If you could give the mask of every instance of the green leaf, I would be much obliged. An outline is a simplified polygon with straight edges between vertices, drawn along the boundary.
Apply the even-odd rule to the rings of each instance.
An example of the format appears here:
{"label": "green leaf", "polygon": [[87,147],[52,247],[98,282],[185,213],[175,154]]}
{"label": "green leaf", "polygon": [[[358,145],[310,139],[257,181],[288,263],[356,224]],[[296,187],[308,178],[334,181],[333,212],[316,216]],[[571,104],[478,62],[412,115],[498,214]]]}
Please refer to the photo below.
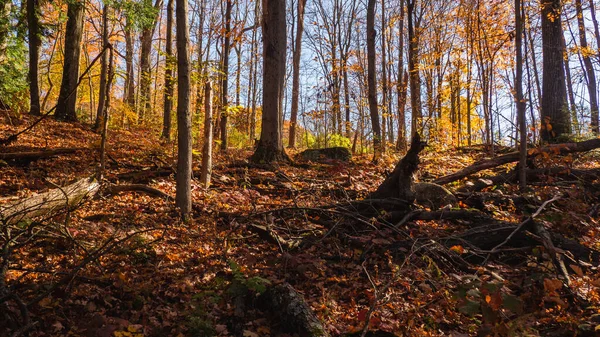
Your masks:
{"label": "green leaf", "polygon": [[476,314],[480,313],[480,303],[474,301],[466,300],[465,304],[463,306],[459,307],[459,312],[460,312],[467,315],[472,316]]}
{"label": "green leaf", "polygon": [[523,310],[523,304],[522,300],[518,297],[513,295],[505,294],[503,294],[503,307],[508,310],[516,314],[522,314]]}

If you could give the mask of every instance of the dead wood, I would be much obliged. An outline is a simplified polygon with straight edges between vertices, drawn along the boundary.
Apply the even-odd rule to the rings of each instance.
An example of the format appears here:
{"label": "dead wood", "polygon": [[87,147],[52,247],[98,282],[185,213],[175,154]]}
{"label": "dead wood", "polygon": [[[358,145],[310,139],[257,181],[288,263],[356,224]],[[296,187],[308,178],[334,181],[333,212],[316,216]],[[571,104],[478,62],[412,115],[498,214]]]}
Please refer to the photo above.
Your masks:
{"label": "dead wood", "polygon": [[0,153],[0,160],[26,162],[26,163],[41,159],[49,158],[55,156],[74,153],[78,151],[85,150],[85,148],[56,148],[58,149],[44,150],[35,150],[22,152]]}
{"label": "dead wood", "polygon": [[166,200],[171,201],[175,199],[166,193],[155,188],[146,185],[140,184],[129,184],[127,185],[112,185],[107,187],[103,189],[103,193],[110,195],[114,195],[123,192],[138,192],[146,194],[150,196],[166,199]]}
{"label": "dead wood", "polygon": [[260,300],[265,308],[267,308],[272,314],[276,316],[284,329],[297,334],[302,337],[317,337],[321,336],[325,337],[329,336],[322,324],[310,307],[305,301],[302,295],[297,292],[290,284],[286,283],[275,286],[269,287],[265,293],[261,295]]}
{"label": "dead wood", "polygon": [[419,154],[427,144],[421,141],[419,133],[415,133],[412,140],[411,146],[407,153],[398,163],[392,172],[377,189],[377,190],[369,195],[367,199],[378,199],[395,198],[405,200],[411,204],[414,200],[414,192],[412,191],[413,177],[413,173],[417,170],[419,162]]}
{"label": "dead wood", "polygon": [[26,198],[0,205],[0,220],[4,223],[13,224],[23,220],[32,219],[38,217],[51,215],[61,210],[76,207],[85,197],[92,197],[98,192],[100,185],[96,179],[92,178],[84,178],[72,184],[64,187],[60,187]]}
{"label": "dead wood", "polygon": [[[519,159],[519,152],[512,152],[507,154],[477,162],[459,171],[449,175],[441,177],[432,182],[442,185],[459,180],[472,174],[483,170],[518,161]],[[539,148],[530,150],[529,157],[535,156],[541,153],[562,154],[562,155],[571,153],[584,152],[600,148],[600,139],[593,139],[574,143],[552,144]]]}

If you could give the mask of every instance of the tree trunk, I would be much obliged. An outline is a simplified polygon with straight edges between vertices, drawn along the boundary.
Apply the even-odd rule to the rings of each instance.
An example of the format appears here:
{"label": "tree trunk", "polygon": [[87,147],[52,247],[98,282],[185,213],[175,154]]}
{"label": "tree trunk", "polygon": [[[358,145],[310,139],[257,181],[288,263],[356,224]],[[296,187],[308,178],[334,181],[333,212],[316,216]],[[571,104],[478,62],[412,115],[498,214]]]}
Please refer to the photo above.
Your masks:
{"label": "tree trunk", "polygon": [[30,87],[30,114],[35,115],[41,115],[40,100],[38,74],[39,50],[41,43],[39,27],[39,7],[38,0],[27,0],[27,14],[29,38],[29,71],[28,75]]}
{"label": "tree trunk", "polygon": [[133,27],[130,18],[126,18],[126,22],[124,32],[125,36],[126,50],[125,60],[126,64],[125,91],[124,99],[131,110],[135,112],[136,111],[135,102],[135,88],[133,59],[134,55],[134,44],[133,40],[132,31]]}
{"label": "tree trunk", "polygon": [[205,188],[209,188],[210,184],[212,169],[212,151],[213,135],[212,104],[212,88],[210,82],[206,82],[204,94],[205,102],[204,107],[205,111],[204,128],[204,138],[202,156],[202,165],[200,179],[201,184],[203,184]]}
{"label": "tree trunk", "polygon": [[516,64],[515,89],[515,99],[517,108],[518,126],[520,136],[519,153],[519,182],[522,193],[526,187],[526,172],[527,166],[526,162],[527,158],[527,139],[526,116],[525,114],[526,106],[523,94],[522,84],[523,76],[523,67],[522,44],[523,31],[521,13],[521,0],[515,0],[515,47],[516,53],[515,60]]}
{"label": "tree trunk", "polygon": [[282,103],[284,92],[285,66],[286,60],[286,18],[285,1],[277,0],[263,0],[263,18],[262,22],[263,36],[263,103],[261,137],[254,154],[250,158],[253,163],[269,163],[277,161],[290,161],[283,148],[282,135],[282,128],[280,117],[282,113]]}
{"label": "tree trunk", "polygon": [[[200,119],[203,100],[202,94],[204,90],[204,84],[206,80],[204,70],[205,68],[203,59],[204,47],[203,49],[204,26],[206,7],[206,0],[201,0],[200,4],[199,25],[197,39],[198,39],[197,58],[197,71],[196,94],[196,99],[195,112],[199,119]],[[201,137],[199,134],[199,139]]]}
{"label": "tree trunk", "polygon": [[165,48],[166,58],[165,81],[164,101],[163,112],[163,128],[161,137],[169,142],[171,131],[171,112],[173,104],[174,87],[173,70],[175,62],[172,49],[172,40],[173,22],[174,0],[168,0],[167,7],[166,47]]}
{"label": "tree trunk", "polygon": [[598,135],[599,129],[599,112],[597,92],[597,85],[595,73],[589,51],[589,47],[587,42],[583,11],[581,0],[575,0],[576,7],[581,53],[585,67],[586,81],[590,101],[591,123],[591,132]]}
{"label": "tree trunk", "polygon": [[554,141],[562,135],[569,135],[571,131],[570,118],[566,104],[566,90],[564,68],[564,52],[562,40],[563,33],[561,19],[561,15],[562,5],[560,0],[543,0],[541,7],[541,11],[543,51],[543,66],[542,99],[541,109],[542,123],[541,136],[544,141]]}
{"label": "tree trunk", "polygon": [[302,43],[302,39],[304,28],[304,17],[306,0],[298,0],[297,27],[295,41],[295,45],[293,53],[293,63],[292,86],[292,94],[291,111],[289,133],[289,148],[295,148],[296,144],[296,131],[299,97],[299,91],[300,83],[299,79],[300,75],[300,64]]}
{"label": "tree trunk", "polygon": [[411,135],[420,130],[422,119],[420,89],[420,77],[418,67],[419,38],[415,30],[414,8],[416,0],[407,0],[408,30],[408,35],[409,45],[408,56],[409,60],[408,65],[410,84],[412,118],[411,129]]}
{"label": "tree trunk", "polygon": [[223,60],[222,65],[222,73],[221,102],[220,106],[221,110],[220,129],[221,150],[226,151],[228,147],[228,136],[227,127],[228,119],[227,110],[229,105],[228,98],[228,87],[229,65],[229,57],[231,46],[231,15],[233,3],[233,0],[227,0],[226,6],[225,21],[224,43],[222,56]]}
{"label": "tree trunk", "polygon": [[191,196],[192,152],[192,130],[190,108],[190,67],[189,44],[188,15],[188,4],[187,0],[176,0],[176,28],[177,52],[178,58],[177,62],[178,84],[178,100],[177,111],[178,133],[178,154],[176,184],[176,204],[180,211],[184,220],[187,220],[192,207]]}
{"label": "tree trunk", "polygon": [[151,109],[151,92],[150,88],[152,81],[150,58],[152,47],[153,38],[161,7],[162,7],[163,0],[156,0],[154,7],[156,14],[151,23],[143,29],[141,36],[140,61],[140,100],[138,108],[139,108],[139,118],[142,122]]}
{"label": "tree trunk", "polygon": [[84,2],[73,1],[68,4],[66,33],[65,38],[64,61],[61,88],[55,113],[55,119],[65,121],[77,121],[76,109],[77,91],[77,85],[79,73],[79,61],[83,28],[84,14],[85,11]]}
{"label": "tree trunk", "polygon": [[[100,81],[99,97],[94,128],[97,132],[101,130],[103,124],[105,108],[105,104],[106,90],[108,71],[108,58],[107,51],[104,51],[101,57],[100,66],[101,66]],[[108,6],[104,5],[102,15],[102,46],[103,50],[107,46],[109,42],[108,29]]]}
{"label": "tree trunk", "polygon": [[368,95],[368,99],[373,135],[374,160],[378,160],[381,156],[382,152],[381,144],[382,140],[378,109],[376,87],[376,59],[375,41],[376,37],[375,24],[375,12],[376,0],[368,0],[367,9],[367,59]]}

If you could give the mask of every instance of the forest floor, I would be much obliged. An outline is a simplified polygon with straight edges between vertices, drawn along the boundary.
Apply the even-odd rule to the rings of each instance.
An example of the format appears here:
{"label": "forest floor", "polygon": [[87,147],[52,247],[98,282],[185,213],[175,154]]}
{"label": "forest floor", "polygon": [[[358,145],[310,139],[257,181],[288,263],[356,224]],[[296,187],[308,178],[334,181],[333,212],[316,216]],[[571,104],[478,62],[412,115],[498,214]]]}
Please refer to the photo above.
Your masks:
{"label": "forest floor", "polygon": [[[270,167],[246,165],[250,150],[232,150],[215,155],[212,187],[206,190],[193,181],[194,213],[190,223],[181,223],[171,200],[136,192],[95,196],[66,213],[36,221],[37,234],[12,246],[5,271],[1,284],[18,296],[18,300],[0,296],[0,336],[18,335],[43,336],[294,336],[268,309],[260,306],[260,293],[275,284],[287,282],[301,294],[333,337],[370,331],[371,336],[551,336],[600,335],[600,276],[597,265],[570,263],[571,285],[564,286],[541,244],[490,255],[472,252],[466,245],[453,245],[449,250],[469,263],[466,269],[440,258],[427,244],[413,250],[414,242],[446,238],[469,227],[462,220],[407,221],[397,226],[384,226],[381,219],[365,219],[365,228],[352,227],[342,214],[317,216],[314,210],[362,198],[377,187],[399,159],[391,154],[376,166],[369,156],[355,156],[351,162]],[[74,147],[77,151],[38,160],[0,160],[0,205],[92,176],[98,168],[100,137],[86,126],[46,120],[9,146],[0,147],[0,154]],[[600,249],[599,180],[584,183],[547,176],[523,195],[532,204],[524,208],[511,202],[485,203],[485,213],[497,219],[518,223],[555,195],[562,195],[538,216],[545,226],[590,248]],[[174,197],[175,144],[160,141],[155,131],[138,127],[130,130],[109,130],[106,184],[146,184]],[[423,152],[416,180],[427,181],[456,171],[487,155],[482,151],[436,150],[434,144]],[[546,158],[550,163],[580,168],[600,168],[600,154],[594,151],[563,158]],[[516,185],[492,185],[486,192],[500,196],[519,195]],[[27,118],[14,126],[0,122],[0,138],[5,138],[32,122]],[[25,320],[21,304],[26,305],[28,332],[17,325]],[[4,247],[10,226],[2,223]],[[195,171],[199,169],[199,153],[194,152]],[[497,168],[495,172],[506,171],[509,165]],[[457,188],[463,181],[445,187]],[[457,207],[469,209],[462,201]],[[413,246],[403,244],[410,238]],[[14,226],[32,226],[30,222]]]}

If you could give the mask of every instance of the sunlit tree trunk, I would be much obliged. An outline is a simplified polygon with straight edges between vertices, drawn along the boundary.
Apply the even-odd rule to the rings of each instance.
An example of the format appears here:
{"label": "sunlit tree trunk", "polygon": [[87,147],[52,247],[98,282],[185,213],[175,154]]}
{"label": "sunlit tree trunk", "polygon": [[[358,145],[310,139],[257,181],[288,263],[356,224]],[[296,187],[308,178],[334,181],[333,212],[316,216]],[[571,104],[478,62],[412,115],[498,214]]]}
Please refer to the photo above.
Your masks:
{"label": "sunlit tree trunk", "polygon": [[177,110],[178,134],[178,152],[176,186],[176,204],[180,211],[184,220],[188,219],[192,208],[191,195],[192,153],[192,130],[190,108],[190,70],[189,41],[188,18],[187,0],[176,0],[176,30],[177,58],[178,90]]}
{"label": "sunlit tree trunk", "polygon": [[220,121],[220,141],[221,139],[220,147],[224,152],[228,147],[228,136],[227,127],[228,119],[227,110],[229,106],[228,97],[229,58],[231,46],[231,15],[233,4],[233,0],[226,0],[226,8],[224,20],[225,20],[225,25],[223,51],[222,57],[223,59],[222,63],[221,102],[220,106],[221,110]]}
{"label": "sunlit tree trunk", "polygon": [[[388,126],[387,119],[388,93],[387,70],[387,62],[386,39],[386,18],[385,14],[386,14],[385,0],[381,0],[382,9],[381,22],[381,55],[382,59],[381,63],[382,69],[381,68],[382,82],[382,106],[381,121],[382,131],[381,138],[382,136],[381,150],[384,154],[386,150],[386,142],[388,130],[387,129]],[[391,130],[391,125],[389,127]]]}
{"label": "sunlit tree trunk", "polygon": [[40,99],[38,74],[39,50],[41,43],[39,27],[39,7],[38,0],[27,0],[27,16],[29,40],[29,71],[28,76],[30,88],[30,114],[35,115],[41,115],[40,104]]}
{"label": "sunlit tree trunk", "polygon": [[85,11],[84,2],[73,1],[68,3],[67,18],[67,23],[65,35],[65,39],[63,73],[60,93],[54,117],[58,120],[67,121],[77,121],[76,109],[77,91],[77,85],[79,73],[79,62],[83,29],[84,13]]}
{"label": "sunlit tree trunk", "polygon": [[[104,114],[106,110],[105,108],[106,90],[108,67],[108,53],[104,52],[101,57],[100,64],[101,68],[100,77],[100,84],[98,104],[94,126],[94,130],[99,131],[102,129],[104,123],[103,122],[105,118]],[[108,15],[108,6],[104,5],[102,13],[102,44],[103,48],[109,44]]]}
{"label": "sunlit tree trunk", "polygon": [[570,134],[571,129],[570,118],[566,105],[567,101],[564,67],[564,53],[562,40],[563,34],[561,16],[561,0],[543,0],[541,4],[542,37],[543,47],[543,71],[541,112],[542,118],[542,126],[541,135],[543,140],[548,141],[555,141],[557,137]]}
{"label": "sunlit tree trunk", "polygon": [[143,29],[141,36],[140,61],[140,99],[138,107],[139,109],[139,117],[142,122],[151,109],[151,90],[150,88],[152,83],[150,58],[152,49],[152,42],[163,0],[156,0],[154,7],[156,14],[151,23]]}
{"label": "sunlit tree trunk", "polygon": [[204,27],[206,7],[206,0],[200,0],[200,5],[199,21],[197,39],[197,66],[196,97],[195,112],[199,119],[200,118],[203,100],[203,92],[205,92],[204,84],[206,80],[204,71],[205,67],[203,59],[204,47],[203,49]]}
{"label": "sunlit tree trunk", "polygon": [[376,88],[376,69],[375,60],[376,56],[375,45],[376,34],[375,25],[375,12],[376,0],[368,0],[367,7],[367,62],[368,94],[368,100],[373,134],[374,160],[378,160],[381,156],[382,152],[381,146],[382,138],[379,118]]}
{"label": "sunlit tree trunk", "polygon": [[304,17],[306,0],[298,0],[297,11],[297,26],[295,38],[295,44],[293,52],[293,61],[292,86],[291,109],[289,132],[289,141],[288,146],[291,148],[295,148],[296,144],[296,130],[299,100],[300,80],[300,65],[302,42],[302,38],[304,30]]}
{"label": "sunlit tree trunk", "polygon": [[263,18],[262,22],[263,38],[263,104],[261,134],[256,150],[250,159],[256,163],[269,163],[277,161],[289,161],[283,147],[281,118],[284,89],[286,54],[286,5],[284,0],[263,0]]}
{"label": "sunlit tree trunk", "polygon": [[172,48],[173,41],[172,41],[174,0],[168,0],[167,5],[167,10],[166,45],[165,49],[166,59],[164,99],[163,112],[163,128],[161,137],[166,140],[170,140],[171,128],[171,113],[173,104],[174,86],[173,72],[175,64]]}
{"label": "sunlit tree trunk", "polygon": [[587,40],[582,4],[581,0],[575,0],[578,25],[581,54],[585,68],[586,80],[590,104],[591,120],[591,131],[596,135],[599,131],[599,112],[597,92],[597,85],[595,72],[592,61],[590,57],[590,52]]}
{"label": "sunlit tree trunk", "polygon": [[212,127],[213,129],[212,114],[212,88],[210,82],[206,82],[204,92],[205,103],[204,104],[205,115],[204,122],[204,135],[202,157],[202,166],[200,178],[200,181],[207,189],[210,185],[212,166],[212,152],[213,134]]}

